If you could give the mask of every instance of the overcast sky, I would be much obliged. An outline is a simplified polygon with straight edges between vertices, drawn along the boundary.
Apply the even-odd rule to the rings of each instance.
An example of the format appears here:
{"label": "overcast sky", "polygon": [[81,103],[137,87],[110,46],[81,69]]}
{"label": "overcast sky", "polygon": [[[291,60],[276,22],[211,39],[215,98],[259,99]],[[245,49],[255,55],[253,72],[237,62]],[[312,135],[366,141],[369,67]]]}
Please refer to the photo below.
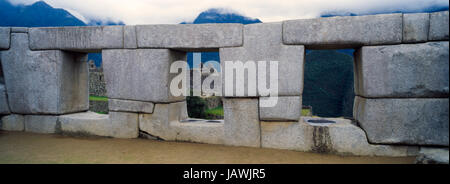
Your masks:
{"label": "overcast sky", "polygon": [[[330,11],[346,11],[356,13],[362,13],[375,12],[385,10],[404,10],[411,11],[420,10],[431,5],[448,6],[449,0],[269,0],[165,0],[46,0],[44,1],[56,8],[64,8],[85,22],[91,19],[122,21],[129,25],[138,24],[176,24],[185,21],[191,22],[201,12],[210,8],[224,8],[229,11],[231,10],[246,16],[259,19],[264,22],[272,22],[290,19],[311,18],[319,16],[321,12]],[[14,4],[30,4],[38,0],[8,0]]]}

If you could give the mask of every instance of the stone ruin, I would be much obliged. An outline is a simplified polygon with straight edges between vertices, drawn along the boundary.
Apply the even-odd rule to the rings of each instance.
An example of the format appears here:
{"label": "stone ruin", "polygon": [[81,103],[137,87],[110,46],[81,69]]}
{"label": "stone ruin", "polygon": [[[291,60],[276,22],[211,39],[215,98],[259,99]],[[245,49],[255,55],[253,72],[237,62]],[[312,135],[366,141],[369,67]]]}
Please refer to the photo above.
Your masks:
{"label": "stone ruin", "polygon": [[[240,24],[156,25],[89,27],[28,28],[5,27],[0,28],[1,61],[5,83],[0,85],[0,112],[3,116],[1,129],[9,131],[92,135],[120,138],[137,138],[141,132],[168,141],[184,141],[235,146],[259,147],[349,155],[382,156],[414,156],[426,154],[430,150],[445,150],[448,163],[449,124],[449,11],[430,13],[404,14],[388,14],[348,17],[339,17],[291,20],[281,22],[244,25]],[[259,106],[259,100],[266,98],[260,94],[239,96],[233,95],[223,96],[225,120],[212,123],[205,121],[188,121],[185,97],[172,96],[168,86],[174,75],[169,73],[169,67],[172,62],[186,59],[186,52],[219,51],[222,61],[279,60],[279,100],[277,106],[268,108]],[[339,49],[356,48],[354,65],[355,86],[354,119],[301,117],[305,49]],[[89,112],[89,95],[87,53],[102,52],[104,74],[109,102],[109,116]]]}

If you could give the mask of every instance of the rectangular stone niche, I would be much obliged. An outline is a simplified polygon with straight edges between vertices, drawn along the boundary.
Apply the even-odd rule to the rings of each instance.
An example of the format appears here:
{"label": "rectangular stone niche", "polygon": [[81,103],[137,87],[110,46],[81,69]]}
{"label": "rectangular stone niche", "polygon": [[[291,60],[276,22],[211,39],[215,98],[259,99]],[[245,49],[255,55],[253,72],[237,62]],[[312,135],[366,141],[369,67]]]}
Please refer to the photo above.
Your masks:
{"label": "rectangular stone niche", "polygon": [[87,55],[85,54],[55,50],[41,51],[31,51],[28,46],[28,35],[25,33],[11,33],[11,50],[1,52],[1,60],[3,68],[10,109],[12,113],[25,114],[62,114],[89,110],[88,100],[88,80]]}

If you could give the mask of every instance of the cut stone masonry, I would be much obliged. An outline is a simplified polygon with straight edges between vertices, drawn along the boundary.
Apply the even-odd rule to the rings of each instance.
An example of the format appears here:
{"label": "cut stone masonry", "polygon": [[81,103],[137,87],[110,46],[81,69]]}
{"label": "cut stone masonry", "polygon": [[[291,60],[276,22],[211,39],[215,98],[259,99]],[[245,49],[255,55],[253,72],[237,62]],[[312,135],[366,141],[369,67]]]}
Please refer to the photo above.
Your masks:
{"label": "cut stone masonry", "polygon": [[[102,136],[120,138],[137,138],[140,132],[168,141],[186,141],[203,143],[296,150],[345,155],[390,156],[413,156],[421,154],[417,162],[428,162],[429,157],[443,161],[435,155],[444,151],[434,151],[432,147],[444,147],[448,154],[449,96],[449,24],[448,11],[430,13],[408,14],[391,14],[345,17],[318,18],[246,25],[236,24],[162,25],[37,28],[0,28],[0,58],[4,75],[5,84],[0,84],[0,101],[1,129],[8,131],[23,131],[41,133],[57,133],[76,136]],[[278,61],[278,104],[274,107],[262,107],[260,102],[269,98],[260,91],[250,95],[247,90],[243,96],[224,93],[224,120],[212,121],[189,119],[185,97],[172,96],[169,88],[171,80],[177,75],[169,73],[171,63],[186,59],[186,51],[220,51],[221,65],[226,61]],[[301,117],[305,49],[339,49],[343,48],[355,48],[355,89],[354,122],[341,118],[323,118]],[[104,115],[89,112],[88,70],[85,53],[102,52],[104,73],[109,103],[109,115]],[[228,73],[221,71],[222,83],[216,85],[225,85],[224,78]],[[266,77],[266,88],[269,83]],[[240,80],[248,81],[248,77]]]}

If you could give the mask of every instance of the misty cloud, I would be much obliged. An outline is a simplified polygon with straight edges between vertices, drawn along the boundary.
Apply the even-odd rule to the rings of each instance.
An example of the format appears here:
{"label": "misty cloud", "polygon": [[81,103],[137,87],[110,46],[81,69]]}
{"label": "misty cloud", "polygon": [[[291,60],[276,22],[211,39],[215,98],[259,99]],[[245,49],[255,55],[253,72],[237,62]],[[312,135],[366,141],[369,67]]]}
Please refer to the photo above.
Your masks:
{"label": "misty cloud", "polygon": [[[320,16],[321,13],[330,12],[350,12],[360,14],[364,14],[384,11],[419,11],[432,6],[449,7],[449,0],[282,0],[265,1],[261,0],[187,0],[88,0],[46,0],[44,1],[56,8],[63,8],[67,10],[77,17],[86,22],[93,19],[100,20],[122,21],[128,24],[176,24],[185,21],[190,22],[201,12],[210,8],[224,8],[223,11],[229,11],[250,17],[257,18],[264,22],[272,22],[290,19],[311,18]],[[30,4],[38,0],[8,0],[14,4]]]}

